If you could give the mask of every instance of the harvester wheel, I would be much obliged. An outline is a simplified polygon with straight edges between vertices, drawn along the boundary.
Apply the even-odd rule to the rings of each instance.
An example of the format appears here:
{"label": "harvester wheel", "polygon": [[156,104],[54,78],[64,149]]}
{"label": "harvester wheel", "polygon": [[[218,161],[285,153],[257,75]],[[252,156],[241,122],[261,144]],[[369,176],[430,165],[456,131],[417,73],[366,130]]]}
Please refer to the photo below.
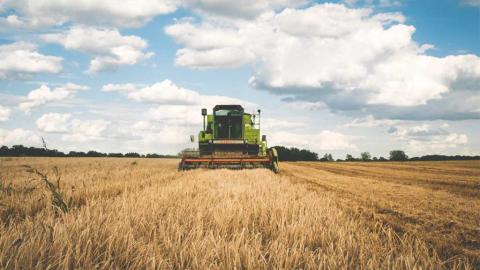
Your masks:
{"label": "harvester wheel", "polygon": [[183,165],[184,165],[183,161],[181,161],[178,165],[178,171],[184,171],[185,169]]}
{"label": "harvester wheel", "polygon": [[271,169],[275,174],[279,173],[278,159],[278,155],[276,149],[274,148],[270,148],[269,151],[269,155],[271,162]]}
{"label": "harvester wheel", "polygon": [[278,161],[277,163],[277,161],[273,161],[272,164],[272,169],[271,167],[272,171],[276,174],[279,173]]}

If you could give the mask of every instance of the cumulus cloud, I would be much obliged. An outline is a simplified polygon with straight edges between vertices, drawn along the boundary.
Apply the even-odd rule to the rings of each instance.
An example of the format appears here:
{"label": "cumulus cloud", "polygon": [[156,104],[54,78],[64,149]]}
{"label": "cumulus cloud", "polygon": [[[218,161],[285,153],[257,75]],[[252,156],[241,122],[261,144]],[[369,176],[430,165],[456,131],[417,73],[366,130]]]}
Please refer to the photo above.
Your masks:
{"label": "cumulus cloud", "polygon": [[0,26],[31,29],[64,24],[69,22],[85,24],[136,27],[143,25],[157,15],[170,13],[176,10],[179,1],[173,0],[124,0],[122,1],[110,0],[97,1],[93,0],[80,0],[76,1],[60,0],[46,0],[42,1],[32,0],[5,0],[0,3],[0,10],[14,10],[17,14],[7,16],[0,19]]}
{"label": "cumulus cloud", "polygon": [[160,104],[194,104],[198,102],[201,95],[197,92],[177,86],[169,80],[165,80],[163,81],[143,88],[138,91],[135,91],[128,94],[129,98],[136,101],[142,101]]}
{"label": "cumulus cloud", "polygon": [[146,41],[139,37],[135,36],[122,36],[117,29],[103,28],[98,28],[86,26],[74,26],[64,33],[48,34],[42,36],[44,41],[60,44],[69,50],[77,50],[92,55],[93,59],[90,61],[90,65],[87,71],[89,73],[95,73],[110,70],[114,70],[123,65],[133,65],[141,61],[150,58],[154,53],[145,51],[148,45]]}
{"label": "cumulus cloud", "polygon": [[362,6],[375,6],[386,7],[399,6],[401,5],[401,1],[397,0],[344,0],[345,3],[350,6],[355,6],[353,5]]}
{"label": "cumulus cloud", "polygon": [[242,104],[245,109],[252,111],[256,109],[257,105],[253,103],[243,100],[225,96],[215,95],[201,95],[199,92],[178,86],[171,81],[167,79],[148,86],[141,87],[136,84],[107,84],[102,87],[102,91],[109,92],[120,92],[125,94],[127,98],[134,101],[162,105],[160,108],[167,108],[168,106],[173,110],[174,106],[182,106],[188,108],[199,108],[203,107],[210,108],[218,104]]}
{"label": "cumulus cloud", "polygon": [[304,0],[255,0],[233,1],[211,0],[184,0],[184,5],[204,14],[226,17],[227,18],[235,18],[250,19],[260,15],[260,14],[274,10],[282,9],[286,7],[295,7],[303,5],[310,1]]}
{"label": "cumulus cloud", "polygon": [[438,125],[426,124],[419,125],[393,126],[388,129],[388,132],[393,138],[406,144],[406,150],[411,153],[416,154],[423,154],[427,153],[432,154],[448,154],[448,151],[458,151],[460,146],[466,146],[468,143],[468,138],[466,134],[455,132],[450,132],[447,124]]}
{"label": "cumulus cloud", "polygon": [[191,8],[198,13],[224,17],[250,19],[272,10],[279,10],[286,7],[297,7],[310,2],[306,0],[257,0],[235,1],[209,0],[128,0],[121,1],[111,0],[96,1],[92,0],[67,1],[47,0],[42,1],[30,0],[5,0],[0,3],[0,10],[13,10],[16,14],[10,14],[4,17],[0,17],[0,29],[38,29],[53,26],[59,26],[69,23],[123,27],[139,27],[150,21],[153,17],[174,12],[179,7]]}
{"label": "cumulus cloud", "polygon": [[105,92],[133,92],[138,90],[139,88],[139,86],[135,84],[129,83],[125,84],[108,84],[103,86],[101,90]]}
{"label": "cumulus cloud", "polygon": [[37,119],[36,124],[38,129],[45,132],[67,132],[69,127],[68,126],[68,122],[71,118],[71,114],[70,114],[48,113],[50,114],[45,114],[41,116],[41,117]]}
{"label": "cumulus cloud", "polygon": [[468,144],[468,139],[467,135],[463,134],[456,133],[452,133],[445,136],[434,136],[428,140],[421,140],[415,139],[409,140],[407,146],[407,150],[412,153],[419,154],[429,153],[442,154],[446,154],[452,150],[456,153],[458,153],[458,147],[464,146]]}
{"label": "cumulus cloud", "polygon": [[77,91],[90,89],[88,87],[71,83],[68,83],[61,86],[52,89],[46,85],[42,85],[37,89],[31,91],[24,100],[18,105],[19,109],[26,113],[30,112],[32,108],[40,106],[51,102],[64,100],[73,97]]}
{"label": "cumulus cloud", "polygon": [[0,105],[0,122],[8,121],[10,116],[11,110],[8,108]]}
{"label": "cumulus cloud", "polygon": [[378,127],[378,126],[382,127],[387,126],[391,126],[399,122],[398,120],[384,119],[377,119],[372,115],[368,115],[368,116],[360,118],[356,118],[351,121],[351,122],[346,124],[345,127]]}
{"label": "cumulus cloud", "polygon": [[60,72],[62,68],[61,64],[62,58],[53,56],[44,55],[38,52],[35,44],[23,42],[17,42],[0,46],[0,80],[5,79],[26,79],[31,77],[32,75],[40,73],[56,73]]}
{"label": "cumulus cloud", "polygon": [[73,118],[71,114],[49,113],[43,115],[37,119],[36,124],[38,129],[44,132],[55,133],[63,133],[62,140],[69,141],[75,141],[79,142],[102,139],[105,132],[110,124],[110,122],[102,119],[90,120],[84,120]]}
{"label": "cumulus cloud", "polygon": [[269,137],[269,145],[283,145],[301,148],[310,149],[317,152],[324,151],[347,150],[356,150],[357,148],[354,142],[354,138],[350,136],[337,132],[325,130],[315,133],[304,133],[302,134],[295,132],[282,131],[270,132]]}
{"label": "cumulus cloud", "polygon": [[217,27],[209,24],[205,24],[201,26],[197,26],[188,21],[184,21],[165,28],[165,32],[172,37],[178,42],[186,47],[177,51],[175,63],[181,66],[186,66],[196,68],[231,67],[237,67],[255,60],[255,54],[249,47],[244,45],[248,42],[248,38],[239,34],[238,29]]}
{"label": "cumulus cloud", "polygon": [[408,117],[408,109],[418,107],[430,112],[429,118],[444,118],[454,113],[458,118],[480,117],[475,111],[461,111],[463,106],[446,106],[458,108],[452,112],[433,108],[436,103],[443,102],[450,103],[458,94],[455,86],[461,84],[471,84],[480,80],[480,57],[473,55],[460,55],[441,57],[427,55],[430,44],[419,45],[412,38],[416,27],[404,24],[405,19],[401,13],[375,13],[370,9],[356,9],[337,4],[328,3],[301,9],[286,9],[278,13],[266,13],[251,21],[237,20],[226,20],[210,17],[199,23],[180,21],[166,28],[165,32],[185,47],[177,51],[176,64],[193,68],[219,68],[240,66],[248,63],[254,65],[254,72],[249,83],[256,88],[269,90],[273,93],[289,97],[287,101],[316,103],[322,102],[335,111],[365,111],[379,116],[382,111],[389,117]]}
{"label": "cumulus cloud", "polygon": [[4,145],[8,146],[21,144],[24,145],[41,145],[41,137],[33,131],[27,130],[20,128],[16,128],[12,130],[2,129],[0,129],[0,145]]}
{"label": "cumulus cloud", "polygon": [[419,139],[423,137],[424,138],[432,136],[447,135],[450,133],[443,127],[433,127],[428,124],[419,125],[408,127],[391,127],[388,131],[390,134],[403,139],[415,138]]}

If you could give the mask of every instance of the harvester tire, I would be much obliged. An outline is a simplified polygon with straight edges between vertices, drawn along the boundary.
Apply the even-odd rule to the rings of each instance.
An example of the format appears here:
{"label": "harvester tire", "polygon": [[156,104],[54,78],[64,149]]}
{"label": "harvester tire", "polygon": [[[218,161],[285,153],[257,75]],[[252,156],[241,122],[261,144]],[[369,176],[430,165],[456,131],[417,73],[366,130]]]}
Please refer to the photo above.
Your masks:
{"label": "harvester tire", "polygon": [[272,164],[271,168],[272,170],[275,174],[279,173],[278,161],[277,163],[277,161],[273,161]]}
{"label": "harvester tire", "polygon": [[271,163],[270,168],[275,174],[279,173],[278,156],[277,152],[275,148],[270,148],[268,152]]}

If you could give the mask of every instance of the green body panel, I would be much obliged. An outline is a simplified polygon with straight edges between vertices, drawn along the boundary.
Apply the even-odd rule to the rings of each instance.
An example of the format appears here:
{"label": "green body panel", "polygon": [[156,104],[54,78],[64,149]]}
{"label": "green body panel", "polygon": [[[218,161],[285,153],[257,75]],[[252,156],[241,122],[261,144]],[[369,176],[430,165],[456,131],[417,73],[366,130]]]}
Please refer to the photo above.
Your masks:
{"label": "green body panel", "polygon": [[255,128],[254,127],[253,123],[252,116],[248,114],[244,114],[243,119],[243,130],[244,138],[248,144],[259,144],[260,142],[260,130]]}

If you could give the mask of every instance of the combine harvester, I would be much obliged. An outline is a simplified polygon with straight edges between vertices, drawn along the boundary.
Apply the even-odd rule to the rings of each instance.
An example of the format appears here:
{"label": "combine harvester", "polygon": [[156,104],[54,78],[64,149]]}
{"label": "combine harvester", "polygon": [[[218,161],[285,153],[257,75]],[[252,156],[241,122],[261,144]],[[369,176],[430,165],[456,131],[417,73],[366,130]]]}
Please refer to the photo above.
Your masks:
{"label": "combine harvester", "polygon": [[[266,135],[260,136],[260,110],[257,111],[259,115],[246,113],[241,105],[218,105],[213,108],[213,114],[207,114],[207,109],[202,109],[203,123],[203,130],[199,132],[198,139],[198,150],[184,150],[182,153],[182,159],[178,166],[179,170],[185,170],[199,168],[207,168],[211,169],[222,168],[236,169],[257,168],[267,168],[278,174],[279,169],[278,164],[278,156],[275,148],[267,148]],[[191,134],[191,141],[194,142],[194,136]],[[258,116],[258,123],[256,123],[256,116]]]}

